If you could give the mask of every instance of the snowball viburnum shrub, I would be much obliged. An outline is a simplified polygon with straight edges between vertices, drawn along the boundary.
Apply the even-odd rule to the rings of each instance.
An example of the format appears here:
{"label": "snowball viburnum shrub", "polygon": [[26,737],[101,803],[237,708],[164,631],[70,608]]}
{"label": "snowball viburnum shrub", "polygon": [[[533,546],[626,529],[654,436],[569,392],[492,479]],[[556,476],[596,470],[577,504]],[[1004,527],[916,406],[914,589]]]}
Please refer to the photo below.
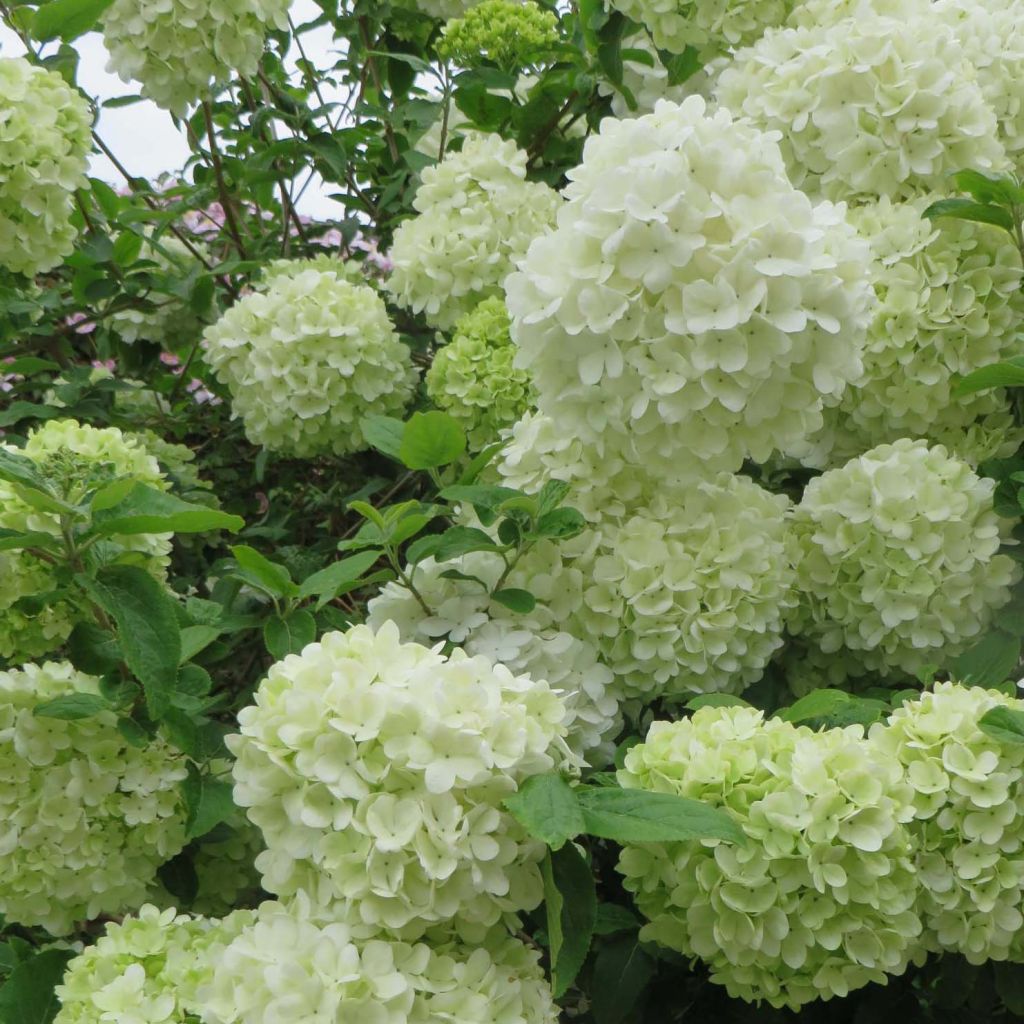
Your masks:
{"label": "snowball viburnum shrub", "polygon": [[509,333],[510,322],[503,298],[493,297],[486,300],[456,323],[451,341],[437,352],[425,378],[427,391],[435,405],[459,421],[465,430],[470,448],[479,450],[496,441],[501,430],[512,426],[526,411],[533,398],[529,375],[513,365],[515,350]]}
{"label": "snowball viburnum shrub", "polygon": [[214,87],[224,84],[235,71],[244,76],[255,76],[267,33],[272,29],[287,30],[288,0],[137,0],[115,0],[100,17],[104,43],[110,55],[108,68],[126,82],[138,81],[142,94],[178,117],[183,117],[191,106],[211,96]]}
{"label": "snowball viburnum shrub", "polygon": [[641,936],[707,962],[714,982],[724,985],[732,996],[795,1009],[811,1001],[836,997],[903,971],[916,948],[922,925],[916,914],[917,883],[912,859],[913,845],[906,823],[913,815],[908,788],[896,761],[871,750],[858,726],[818,733],[764,715],[754,708],[702,708],[689,720],[653,723],[645,742],[628,750],[619,780],[624,787],[677,794],[728,810],[748,837],[742,846],[709,841],[625,845],[618,868],[648,922]]}
{"label": "snowball viburnum shrub", "polygon": [[886,722],[873,726],[869,738],[881,755],[899,764],[912,790],[916,842],[915,867],[923,889],[919,905],[925,925],[925,940],[930,950],[958,952],[976,965],[989,960],[1020,960],[1024,954],[1022,902],[1024,898],[1024,747],[995,739],[979,728],[980,717],[997,707],[1024,708],[1024,703],[996,692],[944,682],[894,711]]}
{"label": "snowball viburnum shrub", "polygon": [[330,453],[345,454],[366,447],[359,422],[368,414],[400,414],[411,396],[416,378],[408,348],[397,336],[382,300],[370,286],[353,283],[337,272],[305,268],[293,275],[275,271],[265,289],[245,296],[204,332],[205,359],[231,393],[233,413],[242,419],[249,440],[270,449],[301,457]]}
{"label": "snowball viburnum shrub", "polygon": [[418,11],[433,18],[447,20],[461,17],[481,0],[393,0],[396,6]]}
{"label": "snowball viburnum shrub", "polygon": [[254,705],[239,712],[240,735],[228,738],[235,756],[235,800],[262,831],[268,849],[256,859],[266,889],[286,898],[302,890],[349,920],[416,937],[432,924],[452,921],[466,929],[490,927],[506,914],[535,907],[543,896],[539,866],[544,851],[500,805],[527,776],[551,770],[572,757],[564,743],[566,709],[549,685],[458,651],[446,659],[438,650],[401,642],[396,625],[387,622],[376,631],[364,625],[331,635],[274,665],[256,693]]}
{"label": "snowball viburnum shrub", "polygon": [[178,787],[187,774],[184,760],[158,739],[141,749],[128,742],[117,728],[117,714],[103,711],[82,720],[66,720],[34,715],[35,706],[78,693],[98,694],[98,679],[77,672],[69,663],[52,662],[0,673],[0,774],[4,779],[0,800],[0,913],[11,923],[42,926],[54,936],[69,933],[76,922],[125,911],[141,904],[160,864],[174,856],[185,844],[185,811]]}
{"label": "snowball viburnum shrub", "polygon": [[557,193],[544,184],[526,181],[526,154],[513,143],[495,134],[470,133],[459,152],[449,153],[441,163],[424,171],[413,204],[417,214],[397,228],[391,253],[394,269],[386,285],[397,304],[423,315],[432,326],[446,330],[486,298],[502,294],[503,282],[533,240],[553,225],[560,201]]}
{"label": "snowball viburnum shrub", "polygon": [[[69,419],[48,421],[31,433],[24,448],[10,450],[33,461],[41,474],[68,503],[78,504],[90,490],[119,477],[128,477],[161,491],[170,488],[156,459],[143,446],[116,428],[94,428]],[[59,590],[52,565],[23,549],[0,551],[0,657],[19,661],[38,657],[57,648],[86,613],[68,600],[53,594]],[[5,481],[0,481],[0,529],[61,535],[60,515],[32,507]],[[105,538],[106,553],[130,556],[159,578],[163,578],[171,549],[170,534],[139,534]]]}
{"label": "snowball viburnum shrub", "polygon": [[996,610],[1010,600],[1010,587],[1022,574],[1012,559],[998,550],[1010,524],[993,511],[994,480],[981,478],[941,446],[904,439],[877,448],[811,481],[794,513],[797,583],[804,598],[799,627],[826,652],[847,648],[871,670],[916,672],[934,661],[939,651],[947,658],[961,651],[983,632]]}
{"label": "snowball viburnum shrub", "polygon": [[787,553],[787,498],[769,493],[745,477],[722,474],[710,480],[692,483],[682,494],[670,492],[628,515],[620,524],[602,529],[592,552],[577,562],[585,583],[571,628],[593,641],[617,677],[617,686],[626,697],[681,698],[698,692],[740,691],[759,678],[781,643],[787,615],[796,605],[795,575]]}
{"label": "snowball viburnum shrub", "polygon": [[651,115],[625,121],[607,119],[587,143],[582,164],[571,172],[556,230],[536,240],[506,285],[519,363],[532,374],[540,411],[549,414],[564,432],[590,444],[597,441],[660,478],[738,469],[747,456],[762,460],[820,428],[824,403],[834,403],[861,372],[860,354],[873,298],[866,277],[868,249],[847,223],[843,206],[812,202],[789,183],[775,137],[736,121],[724,110],[706,115],[704,99],[694,95],[679,105],[662,100]]}
{"label": "snowball viburnum shrub", "polygon": [[0,58],[0,268],[30,277],[58,266],[72,251],[77,229],[71,224],[75,190],[84,186],[91,144],[91,117],[87,101],[56,72],[33,66],[25,58]]}
{"label": "snowball viburnum shrub", "polygon": [[[596,645],[584,635],[575,635],[564,626],[584,598],[586,579],[563,558],[561,546],[542,541],[520,560],[503,585],[512,588],[528,588],[538,601],[531,613],[517,614],[488,597],[506,569],[503,561],[492,554],[473,552],[439,564],[429,557],[417,563],[414,575],[416,589],[432,612],[429,617],[408,589],[396,582],[388,583],[368,605],[368,623],[376,628],[391,620],[397,625],[404,640],[432,644],[445,637],[471,656],[483,656],[517,674],[544,681],[558,693],[567,710],[565,722],[567,745],[593,768],[609,764],[614,752],[614,741],[622,723],[612,672],[600,660]],[[483,582],[488,592],[477,582],[443,575],[453,569]]]}
{"label": "snowball viburnum shrub", "polygon": [[769,31],[758,43],[738,53],[720,74],[713,94],[720,104],[764,129],[781,132],[780,143],[792,181],[811,193],[842,200],[909,197],[922,190],[948,188],[948,174],[966,167],[1001,171],[1007,159],[997,134],[996,117],[953,30],[930,12],[931,5],[913,6],[898,16],[856,17],[811,27]]}

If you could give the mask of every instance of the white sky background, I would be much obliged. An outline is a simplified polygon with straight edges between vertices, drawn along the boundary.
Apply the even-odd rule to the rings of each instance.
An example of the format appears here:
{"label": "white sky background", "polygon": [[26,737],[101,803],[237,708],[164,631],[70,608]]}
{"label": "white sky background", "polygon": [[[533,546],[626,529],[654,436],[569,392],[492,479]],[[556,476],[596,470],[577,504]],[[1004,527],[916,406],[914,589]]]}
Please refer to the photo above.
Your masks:
{"label": "white sky background", "polygon": [[[121,162],[134,175],[153,179],[163,172],[176,171],[184,165],[190,151],[184,134],[176,129],[169,114],[147,100],[126,107],[101,110],[98,126],[99,134]],[[80,55],[78,82],[86,93],[101,100],[139,92],[137,85],[124,83],[115,75],[106,71],[107,54],[99,33],[90,33],[73,42]],[[333,219],[344,215],[344,207],[328,198],[328,188],[314,179],[297,204],[299,211],[314,218]],[[330,26],[305,33],[301,39],[308,59],[317,67],[330,67],[336,59],[331,53],[336,47]],[[116,186],[123,184],[123,179],[101,153],[92,157],[91,174]],[[297,25],[314,20],[321,11],[311,0],[294,0],[291,10],[292,21]],[[18,56],[26,51],[17,36],[0,24],[0,56]]]}

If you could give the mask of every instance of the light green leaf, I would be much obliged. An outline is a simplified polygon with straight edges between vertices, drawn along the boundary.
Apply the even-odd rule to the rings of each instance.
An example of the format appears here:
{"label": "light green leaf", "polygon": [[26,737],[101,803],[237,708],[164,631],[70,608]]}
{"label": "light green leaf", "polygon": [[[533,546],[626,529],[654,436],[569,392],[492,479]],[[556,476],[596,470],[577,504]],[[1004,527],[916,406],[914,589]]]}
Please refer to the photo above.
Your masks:
{"label": "light green leaf", "polygon": [[399,453],[400,459],[408,469],[423,470],[445,466],[457,460],[466,451],[466,438],[463,429],[455,419],[443,412],[432,411],[424,413],[416,413],[406,424]]}
{"label": "light green leaf", "polygon": [[75,693],[54,699],[38,705],[33,710],[34,715],[38,717],[46,717],[63,720],[77,720],[89,718],[102,711],[109,709],[109,704],[102,696],[84,693]]}
{"label": "light green leaf", "polygon": [[293,612],[285,618],[275,617],[267,620],[263,630],[264,642],[269,653],[277,660],[281,660],[290,654],[298,653],[316,638],[316,622],[312,614],[307,611],[300,609]]}
{"label": "light green leaf", "polygon": [[293,581],[286,567],[271,561],[253,548],[247,545],[236,545],[230,549],[240,569],[234,574],[251,585],[275,597],[297,597],[300,590]]}
{"label": "light green leaf", "polygon": [[377,562],[381,555],[379,550],[373,549],[342,559],[311,575],[300,585],[298,594],[300,598],[318,597],[317,611],[335,597],[343,587],[357,581]]}
{"label": "light green leaf", "polygon": [[573,789],[560,775],[552,773],[529,777],[516,793],[506,799],[504,803],[509,812],[525,827],[530,834],[541,840],[554,850],[560,849],[564,844],[584,831],[585,823]]}
{"label": "light green leaf", "polygon": [[[241,518],[206,506],[183,501],[176,496],[136,482],[121,498],[108,505],[104,490],[93,499],[94,532],[100,536],[127,535],[146,533],[198,533],[221,529],[236,532],[245,525]],[[96,500],[101,499],[102,505],[97,509]]]}
{"label": "light green leaf", "polygon": [[1002,743],[1017,745],[1024,743],[1024,711],[1002,706],[991,709],[983,715],[979,721],[980,728],[987,734]]}
{"label": "light green leaf", "polygon": [[113,0],[50,0],[38,9],[32,21],[32,34],[35,39],[45,42],[58,37],[67,43],[94,28],[103,12],[112,4]]}

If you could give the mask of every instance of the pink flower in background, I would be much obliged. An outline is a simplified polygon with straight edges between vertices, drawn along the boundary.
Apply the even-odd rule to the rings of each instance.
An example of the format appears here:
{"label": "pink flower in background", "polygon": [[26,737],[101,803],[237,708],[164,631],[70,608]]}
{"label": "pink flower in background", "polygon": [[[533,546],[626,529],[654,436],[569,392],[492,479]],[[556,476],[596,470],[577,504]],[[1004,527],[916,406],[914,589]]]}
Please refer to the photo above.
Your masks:
{"label": "pink flower in background", "polygon": [[393,268],[393,263],[389,256],[380,252],[376,238],[368,240],[360,238],[353,242],[352,247],[367,253],[367,262],[371,263],[384,273],[390,273]]}
{"label": "pink flower in background", "polygon": [[193,378],[186,386],[186,391],[191,394],[197,405],[209,404],[211,406],[217,406],[222,404],[222,399],[218,397],[206,388],[203,381],[197,378]]}
{"label": "pink flower in background", "polygon": [[180,360],[178,356],[172,353],[166,352],[162,352],[159,357],[159,361],[164,365],[171,368],[176,368],[180,367]]}
{"label": "pink flower in background", "polygon": [[113,359],[108,359],[106,360],[94,360],[91,362],[91,366],[96,369],[104,369],[109,371],[112,373],[116,371],[116,361]]}
{"label": "pink flower in background", "polygon": [[88,316],[83,312],[75,312],[66,318],[65,323],[69,326],[73,327],[76,333],[83,335],[87,335],[93,333],[96,329],[96,324],[90,320]]}

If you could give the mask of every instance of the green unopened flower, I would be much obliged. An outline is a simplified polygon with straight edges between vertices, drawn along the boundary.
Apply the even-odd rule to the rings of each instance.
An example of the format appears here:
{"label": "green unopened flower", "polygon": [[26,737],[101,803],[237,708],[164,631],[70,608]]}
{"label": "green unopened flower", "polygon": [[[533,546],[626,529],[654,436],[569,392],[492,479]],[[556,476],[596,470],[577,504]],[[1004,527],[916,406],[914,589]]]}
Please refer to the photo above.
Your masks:
{"label": "green unopened flower", "polygon": [[531,63],[558,41],[558,20],[555,14],[544,10],[531,0],[481,0],[462,17],[447,22],[437,49],[439,55],[465,67],[476,67],[486,60],[508,70],[514,70]]}

